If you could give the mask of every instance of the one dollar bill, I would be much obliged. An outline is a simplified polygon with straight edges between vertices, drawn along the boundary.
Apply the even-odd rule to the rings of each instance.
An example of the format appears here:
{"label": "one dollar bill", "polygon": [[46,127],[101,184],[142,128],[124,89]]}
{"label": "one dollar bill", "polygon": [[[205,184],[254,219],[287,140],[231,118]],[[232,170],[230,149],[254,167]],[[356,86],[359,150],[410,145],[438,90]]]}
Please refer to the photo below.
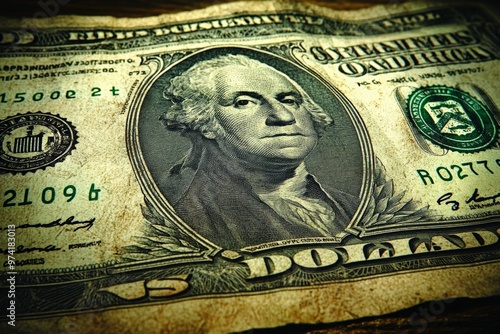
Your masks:
{"label": "one dollar bill", "polygon": [[44,20],[0,21],[0,221],[2,328],[21,332],[66,333],[114,332],[118,328],[133,332],[232,332],[281,326],[291,323],[326,323],[384,314],[434,299],[442,309],[456,297],[475,298],[500,294],[500,202],[499,23],[490,10],[480,6],[410,3],[344,12],[304,4],[280,2],[238,2],[187,13],[139,19],[117,19],[106,17],[58,17]]}

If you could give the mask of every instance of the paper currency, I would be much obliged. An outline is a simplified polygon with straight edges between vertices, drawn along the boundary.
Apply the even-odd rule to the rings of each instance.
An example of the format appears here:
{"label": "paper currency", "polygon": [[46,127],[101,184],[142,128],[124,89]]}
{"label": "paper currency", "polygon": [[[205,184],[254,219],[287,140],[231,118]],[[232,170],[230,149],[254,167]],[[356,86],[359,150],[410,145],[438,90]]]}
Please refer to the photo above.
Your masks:
{"label": "paper currency", "polygon": [[457,297],[478,297],[500,294],[500,176],[498,56],[499,52],[498,23],[489,10],[472,4],[455,6],[417,3],[343,12],[297,3],[252,2],[221,5],[194,12],[140,19],[61,17],[44,20],[0,21],[0,169],[2,278],[1,282],[2,328],[22,332],[73,333],[129,331],[149,333],[172,332],[232,332],[297,323],[325,323],[383,314],[434,299],[444,305]]}

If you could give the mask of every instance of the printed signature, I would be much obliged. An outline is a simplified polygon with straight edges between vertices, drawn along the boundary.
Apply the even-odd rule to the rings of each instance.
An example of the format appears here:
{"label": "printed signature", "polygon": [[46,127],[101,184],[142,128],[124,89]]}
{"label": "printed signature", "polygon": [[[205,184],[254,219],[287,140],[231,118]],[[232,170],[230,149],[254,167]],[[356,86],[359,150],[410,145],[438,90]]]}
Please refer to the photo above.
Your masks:
{"label": "printed signature", "polygon": [[93,225],[96,219],[97,218],[92,218],[88,220],[81,221],[75,220],[75,216],[70,216],[64,221],[60,218],[49,223],[23,224],[16,227],[16,229],[31,228],[50,228],[58,226],[73,225],[82,225],[77,227],[72,231],[74,232],[80,229],[90,229]]}
{"label": "printed signature", "polygon": [[466,200],[466,204],[469,204],[473,202],[475,203],[479,203],[489,201],[491,200],[493,202],[491,203],[495,203],[497,198],[500,198],[500,192],[496,194],[491,196],[481,197],[479,193],[479,190],[476,188],[474,192],[469,199]]}
{"label": "printed signature", "polygon": [[[500,202],[495,201],[500,198],[500,192],[496,194],[487,196],[482,196],[480,193],[478,188],[477,187],[469,198],[465,200],[465,204],[468,204],[471,209],[475,209],[480,208],[492,206],[500,203]],[[447,192],[441,196],[436,200],[439,205],[445,204],[450,206],[451,210],[456,211],[460,208],[460,202],[453,198],[453,193]]]}

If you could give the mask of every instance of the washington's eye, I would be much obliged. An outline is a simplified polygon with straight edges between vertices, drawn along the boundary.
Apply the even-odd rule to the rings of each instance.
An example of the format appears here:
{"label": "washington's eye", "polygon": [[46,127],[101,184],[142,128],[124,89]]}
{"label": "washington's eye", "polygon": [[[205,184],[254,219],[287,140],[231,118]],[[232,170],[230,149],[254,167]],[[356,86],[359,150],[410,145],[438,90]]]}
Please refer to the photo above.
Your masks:
{"label": "washington's eye", "polygon": [[288,96],[281,99],[281,103],[289,105],[296,106],[300,103],[299,102],[295,97],[291,96]]}
{"label": "washington's eye", "polygon": [[234,107],[237,108],[243,108],[251,106],[252,104],[256,104],[257,100],[256,102],[254,99],[247,97],[238,97],[234,102]]}
{"label": "washington's eye", "polygon": [[235,106],[239,107],[246,106],[250,104],[250,101],[248,100],[238,100],[240,101],[236,101]]}

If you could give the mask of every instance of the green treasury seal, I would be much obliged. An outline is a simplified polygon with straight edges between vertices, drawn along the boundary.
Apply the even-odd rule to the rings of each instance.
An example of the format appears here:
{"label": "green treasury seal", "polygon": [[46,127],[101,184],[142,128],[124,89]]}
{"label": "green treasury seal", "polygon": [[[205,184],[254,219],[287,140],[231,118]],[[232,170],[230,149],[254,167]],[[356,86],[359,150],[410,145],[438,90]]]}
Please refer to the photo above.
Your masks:
{"label": "green treasury seal", "polygon": [[77,142],[77,133],[75,127],[68,121],[62,117],[46,113],[39,112],[33,113],[28,112],[24,114],[19,114],[0,121],[0,173],[22,173],[33,172],[39,169],[44,169],[64,160],[71,152],[74,149]]}
{"label": "green treasury seal", "polygon": [[417,129],[428,139],[439,146],[455,151],[469,153],[485,150],[497,141],[497,125],[491,113],[484,105],[471,95],[458,89],[441,85],[421,87],[413,91],[408,98],[407,103],[409,115]]}

